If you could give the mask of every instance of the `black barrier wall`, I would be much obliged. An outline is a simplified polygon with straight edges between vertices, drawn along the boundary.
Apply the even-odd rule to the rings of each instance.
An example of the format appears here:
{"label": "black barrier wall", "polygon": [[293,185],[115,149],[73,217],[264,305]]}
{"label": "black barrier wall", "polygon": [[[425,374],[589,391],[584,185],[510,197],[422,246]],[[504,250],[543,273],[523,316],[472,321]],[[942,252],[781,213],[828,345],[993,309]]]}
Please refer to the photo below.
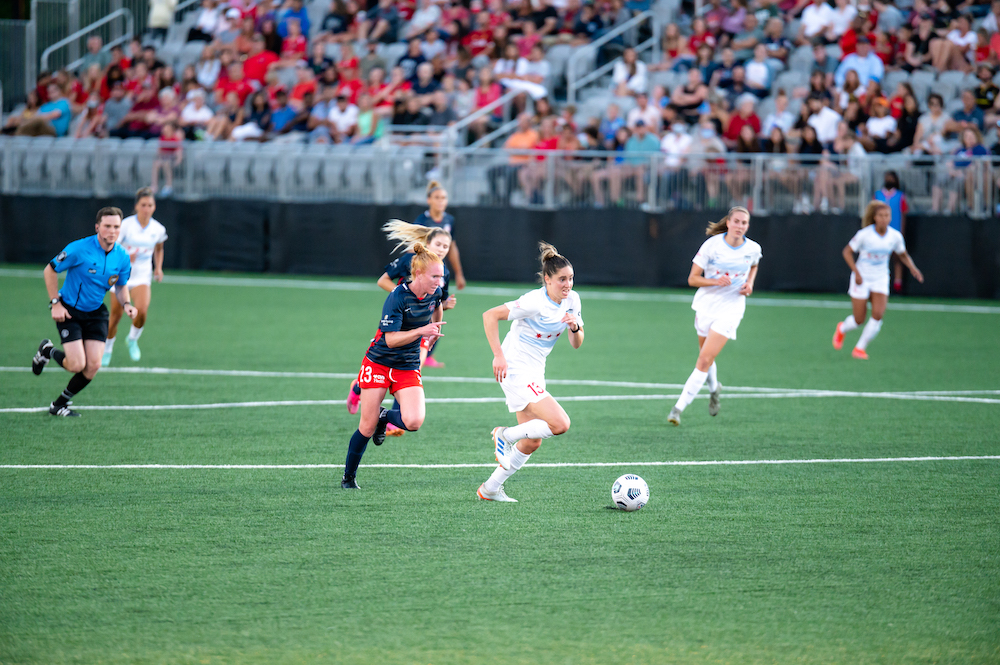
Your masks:
{"label": "black barrier wall", "polygon": [[[469,207],[448,209],[456,218],[455,239],[469,280],[529,282],[537,270],[537,240],[551,242],[575,263],[578,284],[685,287],[693,256],[705,238],[704,227],[719,214],[683,212],[658,215],[626,210],[535,210]],[[170,238],[165,247],[165,267],[176,269],[339,275],[376,278],[388,259],[390,246],[378,228],[385,220],[396,218],[412,221],[425,209],[421,206],[387,206],[342,204],[295,204],[254,201],[213,200],[197,202],[158,201],[155,217],[166,226]],[[923,286],[908,278],[905,292],[917,295],[1000,299],[1000,219],[974,220],[962,217],[910,217],[907,221],[907,247],[927,279]],[[858,217],[816,215],[754,217],[748,235],[763,246],[763,259],[756,286],[759,290],[845,292],[849,276],[840,251],[860,226]],[[101,206],[116,205],[131,214],[132,199],[89,199],[30,197],[0,197],[0,257],[5,262],[44,264],[70,241],[94,232],[94,214]]]}

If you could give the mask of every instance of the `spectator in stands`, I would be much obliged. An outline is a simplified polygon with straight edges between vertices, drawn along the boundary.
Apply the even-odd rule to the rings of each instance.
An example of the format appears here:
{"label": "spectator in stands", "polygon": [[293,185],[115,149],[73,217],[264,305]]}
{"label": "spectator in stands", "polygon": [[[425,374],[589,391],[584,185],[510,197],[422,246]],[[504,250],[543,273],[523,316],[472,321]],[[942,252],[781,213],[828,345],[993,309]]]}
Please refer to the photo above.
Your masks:
{"label": "spectator in stands", "polygon": [[206,127],[205,135],[208,140],[224,140],[229,138],[232,128],[243,124],[244,112],[243,106],[239,101],[237,93],[231,92],[226,94],[224,103],[216,110],[216,114]]}
{"label": "spectator in stands", "polygon": [[760,43],[766,47],[768,59],[774,72],[784,68],[788,57],[794,46],[791,41],[783,36],[784,24],[780,18],[774,17],[768,19],[765,25],[763,38]]}
{"label": "spectator in stands", "polygon": [[761,127],[761,122],[755,111],[756,99],[751,95],[745,95],[738,100],[736,113],[731,116],[729,123],[723,136],[723,140],[730,149],[735,149],[738,144],[742,129],[745,125],[749,125],[753,130],[754,138],[759,134]]}
{"label": "spectator in stands", "polygon": [[961,94],[962,108],[953,113],[951,120],[946,123],[945,131],[946,135],[956,134],[960,134],[967,128],[974,128],[981,133],[984,127],[984,115],[981,109],[979,109],[976,103],[976,96],[974,90],[970,89],[965,89]]}
{"label": "spectator in stands", "polygon": [[371,143],[381,136],[381,128],[379,117],[375,114],[371,96],[365,93],[360,93],[359,100],[356,131],[351,138],[351,143],[357,145],[365,145]]}
{"label": "spectator in stands", "polygon": [[[508,156],[508,163],[490,168],[487,174],[489,181],[493,201],[509,204],[510,196],[513,192],[518,173],[530,160],[529,155],[514,155]],[[531,126],[532,117],[530,113],[525,112],[518,115],[517,120],[517,128],[506,140],[503,145],[505,150],[532,150],[539,140],[539,133]]]}
{"label": "spectator in stands", "polygon": [[864,98],[866,94],[866,90],[862,87],[859,75],[856,70],[851,69],[846,72],[844,80],[842,84],[837,91],[832,106],[837,112],[843,114],[849,103],[853,99],[859,101]]}
{"label": "spectator in stands", "polygon": [[409,41],[408,49],[406,53],[399,61],[396,65],[403,69],[406,79],[413,82],[416,78],[417,67],[421,64],[426,61],[422,53],[421,47],[422,41],[417,38]]}
{"label": "spectator in stands", "polygon": [[595,40],[600,34],[604,28],[603,20],[592,3],[585,3],[577,15],[572,29],[573,37],[570,45],[577,46],[581,46],[589,43]]}
{"label": "spectator in stands", "polygon": [[774,100],[775,106],[774,110],[767,115],[763,121],[761,135],[771,137],[774,128],[780,129],[783,137],[792,130],[795,123],[795,116],[788,109],[788,98],[783,88],[779,89]]}
{"label": "spectator in stands", "polygon": [[735,59],[735,55],[732,49],[727,47],[721,50],[721,60],[714,65],[710,78],[704,79],[711,88],[725,88],[729,86],[733,79],[733,71],[738,65]]}
{"label": "spectator in stands", "polygon": [[772,69],[768,62],[768,56],[767,47],[762,43],[758,43],[754,49],[754,57],[745,63],[744,68],[746,85],[750,92],[760,98],[764,98],[770,96],[772,81]]}
{"label": "spectator in stands", "polygon": [[971,72],[974,53],[978,42],[978,36],[971,28],[970,20],[968,15],[962,14],[957,18],[954,29],[947,33],[945,39],[932,41],[930,48],[933,68],[938,71],[956,70],[966,72]]}
{"label": "spectator in stands", "polygon": [[147,114],[147,121],[149,125],[146,135],[150,138],[159,136],[165,123],[173,123],[176,129],[177,122],[183,109],[173,87],[164,87],[157,93],[157,106]]}
{"label": "spectator in stands", "polygon": [[993,73],[993,68],[989,65],[984,63],[977,66],[977,76],[979,83],[975,89],[976,104],[984,114],[984,125],[988,125],[992,126],[995,122],[997,114],[996,106],[1000,103],[1000,88],[992,81]]}
{"label": "spectator in stands", "polygon": [[[350,14],[344,0],[332,0],[329,6],[329,10],[320,23],[319,32],[316,37],[316,41],[320,43],[338,43],[348,40],[354,17]],[[370,27],[371,22],[367,21],[363,24],[365,31]],[[395,4],[391,5],[395,10]],[[367,38],[367,34],[362,38]]]}
{"label": "spectator in stands", "polygon": [[147,17],[147,24],[148,34],[154,39],[163,40],[166,38],[168,29],[173,22],[174,12],[177,4],[177,0],[149,0],[149,11]]}
{"label": "spectator in stands", "polygon": [[235,53],[235,43],[241,32],[243,19],[242,14],[238,8],[231,7],[225,11],[220,21],[215,40],[216,44],[227,48],[231,50]]}
{"label": "spectator in stands", "polygon": [[[748,202],[750,194],[747,190],[747,185],[753,181],[754,177],[752,165],[753,161],[748,158],[742,158],[730,163],[730,167],[726,177],[726,182],[730,197],[735,201]],[[747,123],[741,125],[732,152],[744,154],[753,154],[761,152],[761,148],[756,129],[753,125]]]}
{"label": "spectator in stands", "polygon": [[661,120],[661,110],[650,105],[648,101],[648,97],[644,92],[636,95],[636,106],[627,113],[626,120],[626,124],[630,130],[634,132],[636,127],[641,120],[644,125],[646,133],[651,130],[655,133],[659,132]]}
{"label": "spectator in stands", "polygon": [[823,89],[832,88],[834,84],[834,75],[840,63],[835,58],[830,57],[826,47],[820,39],[813,46],[813,60],[811,68],[811,73],[820,72],[823,76]]}
{"label": "spectator in stands", "polygon": [[156,74],[158,70],[165,66],[165,63],[158,59],[155,48],[151,46],[144,46],[142,52],[142,59],[146,66],[146,67],[151,74]]}
{"label": "spectator in stands", "polygon": [[502,83],[505,78],[516,78],[516,70],[519,57],[519,50],[515,44],[511,43],[506,45],[501,57],[497,59],[493,66],[492,70],[495,78]]}
{"label": "spectator in stands", "polygon": [[357,76],[357,65],[341,60],[341,75],[338,87],[337,85],[338,94],[347,94],[351,104],[356,104],[358,97],[365,85]]}
{"label": "spectator in stands", "polygon": [[88,37],[87,42],[87,52],[81,59],[81,64],[78,70],[85,72],[92,64],[96,64],[102,70],[106,68],[110,63],[110,54],[103,50],[103,41],[101,37],[95,34]]}
{"label": "spectator in stands", "polygon": [[386,60],[378,54],[378,43],[374,41],[369,41],[366,46],[366,53],[359,61],[359,72],[361,78],[367,80],[374,69],[382,69],[383,79],[388,67]]}
{"label": "spectator in stands", "polygon": [[610,182],[612,200],[620,200],[620,191],[616,191],[615,184],[621,185],[622,181],[630,177],[634,178],[637,199],[645,206],[646,196],[646,186],[651,166],[650,156],[659,153],[660,149],[659,137],[647,127],[643,121],[637,121],[633,135],[626,142],[624,151],[625,159],[621,173],[621,178]]}
{"label": "spectator in stands", "polygon": [[448,126],[454,124],[458,119],[456,114],[449,104],[448,95],[442,90],[438,90],[432,94],[432,101],[431,112],[428,124],[434,126]]}
{"label": "spectator in stands", "polygon": [[90,96],[84,109],[73,121],[70,132],[74,138],[78,139],[91,137],[100,135],[103,131],[104,118],[101,109],[102,103],[98,93],[94,92]]}
{"label": "spectator in stands", "polygon": [[533,47],[541,43],[542,36],[538,33],[534,22],[530,20],[526,20],[522,22],[522,32],[521,36],[515,35],[511,37],[511,42],[517,46],[519,57],[527,57]]}
{"label": "spectator in stands", "polygon": [[889,138],[888,145],[890,152],[898,152],[909,149],[913,144],[920,116],[919,106],[914,95],[910,94],[904,97],[902,110],[897,121],[897,131],[895,136]]}
{"label": "spectator in stands", "polygon": [[330,110],[327,117],[329,134],[333,142],[338,143],[348,142],[354,134],[357,128],[359,113],[358,107],[350,102],[350,97],[341,91],[337,96],[335,105]]}
{"label": "spectator in stands", "polygon": [[695,59],[691,66],[693,68],[698,69],[701,74],[703,81],[710,81],[716,67],[720,63],[716,63],[713,48],[706,43],[702,43],[698,48]]}
{"label": "spectator in stands", "polygon": [[[864,162],[860,160],[865,156],[866,152],[854,132],[850,131],[843,131],[845,127],[842,123],[839,137],[835,140],[833,148],[835,153],[844,157],[844,161],[840,162],[840,166],[829,171],[831,198],[833,204],[829,211],[834,214],[841,214],[845,207],[847,186],[858,182],[867,175]],[[821,211],[825,211],[821,201]]]}
{"label": "spectator in stands", "polygon": [[[174,170],[181,165],[183,158],[183,136],[173,121],[165,123],[159,136],[157,156],[153,161],[150,186],[153,192],[164,197],[169,197],[173,191],[173,178]],[[159,178],[161,170],[164,176],[165,185],[162,191],[158,191]]]}
{"label": "spectator in stands", "polygon": [[688,127],[684,122],[675,121],[664,135],[660,141],[660,151],[665,155],[662,174],[666,200],[672,203],[675,208],[680,203],[682,183],[686,178],[685,166],[687,155],[692,152],[693,140],[688,131]]}
{"label": "spectator in stands", "polygon": [[752,94],[746,84],[745,79],[745,69],[742,65],[738,65],[732,69],[732,79],[724,85],[720,85],[719,88],[724,94],[724,99],[729,108],[735,107],[738,99],[747,94]]}
{"label": "spectator in stands", "polygon": [[279,13],[277,32],[284,40],[289,34],[289,24],[292,19],[298,20],[300,34],[307,35],[310,33],[311,23],[307,12],[303,5],[302,0],[287,0],[288,7]]}
{"label": "spectator in stands", "polygon": [[233,42],[231,47],[236,53],[238,57],[245,57],[250,54],[253,37],[256,33],[255,23],[253,18],[248,16],[242,19],[240,26],[240,30]]}
{"label": "spectator in stands", "polygon": [[215,47],[211,44],[206,44],[202,50],[199,60],[195,65],[196,78],[200,86],[208,90],[214,89],[221,72],[221,61],[216,55]]}
{"label": "spectator in stands", "polygon": [[434,70],[432,64],[428,62],[424,62],[419,65],[417,69],[417,77],[413,84],[412,91],[419,99],[421,107],[426,107],[431,105],[433,101],[432,97],[441,87],[433,77]]}
{"label": "spectator in stands", "polygon": [[[798,158],[794,161],[799,167],[795,172],[799,174],[799,190],[803,192],[801,197],[800,208],[804,214],[808,214],[821,205],[822,198],[829,195],[827,191],[821,188],[817,167],[821,160],[826,148],[818,140],[814,126],[806,124],[801,131],[801,139],[797,150]],[[805,192],[808,179],[814,181],[812,202]]]}
{"label": "spectator in stands", "polygon": [[270,51],[280,56],[282,50],[283,40],[282,36],[278,33],[276,20],[271,19],[266,19],[261,23],[260,34],[264,37],[266,50]]}
{"label": "spectator in stands", "polygon": [[672,70],[677,71],[677,66],[682,62],[692,60],[695,55],[688,50],[688,42],[681,36],[679,26],[675,23],[669,23],[664,29],[661,40],[662,60],[658,63],[654,63],[648,66],[648,71],[665,71]]}
{"label": "spectator in stands", "polygon": [[430,0],[418,0],[418,8],[411,18],[405,30],[405,38],[411,40],[415,38],[419,38],[426,32],[434,27],[441,17],[441,8]]}
{"label": "spectator in stands", "polygon": [[926,13],[920,16],[918,28],[911,35],[905,47],[902,69],[910,72],[930,66],[933,58],[931,51],[931,43],[938,39],[934,29],[934,20],[933,15]]}
{"label": "spectator in stands", "polygon": [[421,45],[421,51],[425,59],[429,61],[440,55],[445,54],[447,50],[447,46],[440,36],[440,33],[436,30],[430,30],[423,34],[423,41]]}
{"label": "spectator in stands", "polygon": [[943,98],[937,93],[932,93],[928,96],[927,103],[928,111],[920,117],[914,137],[913,150],[914,154],[940,155],[944,151],[944,133],[950,118],[944,111],[944,105]]}
{"label": "spectator in stands", "polygon": [[186,97],[187,93],[194,89],[201,89],[201,85],[197,82],[197,77],[194,65],[186,65],[182,73],[179,90],[179,95],[182,97]]}
{"label": "spectator in stands", "polygon": [[[479,83],[475,91],[475,110],[478,110],[498,100],[502,95],[502,90],[499,84],[494,82],[492,72],[489,67],[483,67],[479,72]],[[484,135],[491,120],[502,117],[502,115],[495,112],[480,117],[473,121],[469,127],[470,138],[476,139]]]}
{"label": "spectator in stands", "polygon": [[[231,141],[257,140],[261,142],[272,127],[272,113],[266,92],[262,90],[254,93],[250,100],[249,112],[245,117],[243,123],[232,128],[229,139]],[[281,90],[278,94],[285,94]]]}
{"label": "spectator in stands", "polygon": [[301,30],[301,26],[297,18],[291,17],[285,21],[286,35],[282,43],[282,48],[281,59],[283,67],[294,67],[297,62],[306,59],[306,54],[308,46],[308,40]]}
{"label": "spectator in stands", "polygon": [[866,121],[861,136],[861,143],[867,152],[877,152],[885,154],[891,152],[890,142],[894,137],[898,143],[898,134],[897,121],[889,112],[889,102],[883,97],[879,97],[872,104],[872,116]]}
{"label": "spectator in stands", "polygon": [[982,143],[981,135],[975,127],[969,125],[961,133],[961,146],[954,151],[954,161],[944,170],[938,170],[936,182],[932,190],[932,212],[936,214],[941,211],[942,188],[947,188],[949,195],[946,214],[950,214],[955,210],[959,191],[964,186],[968,206],[973,207],[976,189],[981,191],[987,186],[989,179],[981,162],[973,166],[972,158],[986,158],[990,153]]}
{"label": "spectator in stands", "polygon": [[69,102],[64,96],[60,86],[55,83],[51,83],[46,87],[47,101],[39,107],[37,111],[27,119],[22,119],[17,126],[16,135],[23,136],[66,136],[68,131],[71,119],[71,110]]}
{"label": "spectator in stands", "polygon": [[824,0],[814,0],[802,11],[798,36],[795,44],[802,45],[808,45],[819,39],[825,40],[827,32],[832,28],[835,21],[835,14],[833,8]]}
{"label": "spectator in stands", "polygon": [[195,23],[190,29],[187,36],[187,41],[201,41],[210,42],[214,41],[219,23],[221,13],[219,8],[217,8],[215,0],[202,0],[200,9]]}
{"label": "spectator in stands", "polygon": [[122,125],[122,122],[131,110],[133,104],[132,100],[126,93],[124,86],[119,82],[111,88],[110,97],[104,104],[102,112],[104,116],[104,131],[103,136],[106,137],[112,132],[119,129]]}
{"label": "spectator in stands", "polygon": [[860,101],[855,97],[851,97],[841,115],[842,120],[848,125],[852,132],[856,132],[860,131],[860,127],[864,125],[869,118]]}
{"label": "spectator in stands", "polygon": [[[688,80],[686,84],[675,87],[669,101],[670,107],[687,123],[697,122],[703,104],[707,101],[709,94],[709,87],[703,83],[700,69],[692,68],[687,73]],[[647,122],[647,126],[658,129],[658,125],[655,125],[651,122]]]}
{"label": "spectator in stands", "polygon": [[763,41],[765,37],[763,29],[760,27],[756,14],[748,13],[744,19],[744,28],[739,34],[735,35],[730,43],[730,47],[734,50],[735,56],[737,60],[744,61],[753,57],[755,47]]}
{"label": "spectator in stands", "polygon": [[856,52],[845,57],[838,68],[834,77],[836,85],[842,87],[847,71],[852,70],[857,71],[862,86],[866,86],[870,80],[881,81],[885,71],[884,65],[881,59],[871,51],[871,46],[868,37],[860,36],[857,41]]}
{"label": "spectator in stands", "polygon": [[837,128],[842,119],[841,115],[824,104],[822,99],[819,95],[811,94],[807,100],[810,113],[808,123],[815,131],[817,140],[824,146],[831,145],[837,135]]}
{"label": "spectator in stands", "polygon": [[854,20],[858,13],[857,8],[848,0],[835,0],[835,6],[832,10],[831,15],[831,20],[829,25],[823,34],[825,40],[829,43],[837,43],[847,30],[851,28]]}
{"label": "spectator in stands", "polygon": [[192,140],[203,138],[207,127],[214,115],[211,109],[205,104],[206,94],[204,90],[196,89],[189,92],[186,97],[187,103],[182,110],[177,124],[183,131],[187,139]]}
{"label": "spectator in stands", "polygon": [[601,142],[601,146],[605,149],[611,149],[609,146],[613,144],[615,136],[618,130],[625,126],[625,120],[619,115],[620,111],[618,105],[613,103],[608,106],[605,114],[599,124],[599,137]]}
{"label": "spectator in stands", "polygon": [[648,82],[645,63],[638,59],[636,52],[633,48],[626,48],[620,60],[615,61],[612,76],[612,84],[617,96],[628,96],[647,91]]}

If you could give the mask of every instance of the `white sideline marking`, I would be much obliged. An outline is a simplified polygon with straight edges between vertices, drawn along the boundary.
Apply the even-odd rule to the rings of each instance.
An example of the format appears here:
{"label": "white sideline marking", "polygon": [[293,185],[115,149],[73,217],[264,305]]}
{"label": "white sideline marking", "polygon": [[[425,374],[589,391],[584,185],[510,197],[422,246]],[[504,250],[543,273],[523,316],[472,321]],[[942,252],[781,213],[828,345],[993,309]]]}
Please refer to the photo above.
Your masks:
{"label": "white sideline marking", "polygon": [[[726,399],[815,398],[826,397],[854,397],[916,401],[952,402],[986,404],[1000,404],[1000,399],[939,395],[917,395],[904,393],[831,391],[791,391],[785,392],[741,393],[724,395]],[[280,401],[259,401],[162,405],[89,405],[73,406],[76,411],[151,411],[200,410],[300,406],[332,406],[345,405],[347,400],[284,400]],[[638,401],[675,400],[680,394],[648,394],[640,395],[557,396],[559,402]],[[504,403],[504,397],[466,397],[462,398],[425,398],[427,404],[475,404]],[[36,407],[20,407],[0,408],[0,413],[37,413],[47,411],[49,406]],[[695,399],[707,399],[709,394],[701,394]],[[392,400],[387,398],[385,404]]]}
{"label": "white sideline marking", "polygon": [[[222,277],[167,275],[162,281],[175,284],[235,287],[279,288],[344,291],[381,291],[380,287],[371,282],[341,281],[328,281],[282,278],[269,279],[245,277]],[[591,300],[684,303],[690,303],[693,296],[682,294],[640,293],[579,290],[581,297]],[[900,311],[941,312],[987,314],[1000,314],[1000,307],[986,306],[889,302],[888,309]],[[850,303],[845,300],[783,299],[760,297],[753,297],[747,300],[748,304],[761,306],[836,309],[850,308]],[[525,289],[469,286],[461,294],[485,296],[515,297],[523,294]],[[41,278],[41,270],[10,269],[0,268],[0,277]]]}
{"label": "white sideline marking", "polygon": [[[524,465],[539,468],[649,467],[678,466],[737,466],[850,463],[879,463],[1000,460],[1000,455],[980,456],[943,456],[864,458],[833,458],[766,460],[713,460],[634,462],[534,463]],[[343,469],[343,464],[144,464],[80,465],[68,464],[2,464],[0,469],[17,470],[67,470],[71,469],[96,470],[288,470]],[[362,464],[360,468],[406,469],[438,469],[495,468],[497,463],[477,464]]]}

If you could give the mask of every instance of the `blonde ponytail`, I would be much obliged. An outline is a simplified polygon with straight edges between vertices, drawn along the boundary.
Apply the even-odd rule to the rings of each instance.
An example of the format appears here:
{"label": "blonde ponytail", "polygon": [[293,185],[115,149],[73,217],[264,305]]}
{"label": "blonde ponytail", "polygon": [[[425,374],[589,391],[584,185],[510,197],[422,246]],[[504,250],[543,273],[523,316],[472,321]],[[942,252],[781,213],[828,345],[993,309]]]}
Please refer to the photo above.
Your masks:
{"label": "blonde ponytail", "polygon": [[426,248],[435,237],[444,236],[451,242],[451,234],[444,229],[412,224],[396,219],[392,219],[383,225],[382,229],[386,234],[388,239],[399,242],[392,251],[396,251],[404,247],[406,251],[413,251],[413,246],[419,242]]}
{"label": "blonde ponytail", "polygon": [[742,212],[747,214],[748,218],[750,217],[750,212],[746,207],[740,206],[733,206],[722,219],[717,222],[710,223],[706,229],[706,236],[713,236],[727,232],[728,228],[728,222],[731,215],[735,212]]}

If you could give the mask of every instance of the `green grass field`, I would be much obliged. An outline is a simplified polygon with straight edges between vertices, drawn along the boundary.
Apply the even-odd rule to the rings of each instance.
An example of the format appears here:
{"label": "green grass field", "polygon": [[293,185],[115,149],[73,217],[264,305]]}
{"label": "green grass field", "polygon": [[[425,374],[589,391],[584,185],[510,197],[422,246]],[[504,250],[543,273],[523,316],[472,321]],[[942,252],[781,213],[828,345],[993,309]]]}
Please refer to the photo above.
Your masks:
{"label": "green grass field", "polygon": [[[20,276],[25,266],[4,266],[0,283],[0,664],[14,663],[584,663],[1000,663],[1000,459],[640,466],[655,462],[1000,456],[1000,310],[995,303],[946,303],[944,310],[890,308],[932,301],[894,298],[867,363],[829,346],[834,324],[848,313],[847,297],[756,294],[738,334],[717,361],[724,389],[721,415],[710,419],[703,399],[686,410],[681,428],[667,426],[666,415],[697,356],[689,292],[582,289],[587,340],[578,352],[561,343],[549,360],[549,388],[574,420],[569,434],[550,440],[506,486],[517,505],[477,502],[474,491],[492,470],[491,427],[514,422],[489,379],[491,357],[481,329],[481,312],[527,289],[526,285],[481,285],[458,294],[438,356],[448,367],[425,372],[429,409],[423,430],[369,449],[363,464],[445,465],[435,468],[361,467],[356,493],[338,487],[347,441],[358,422],[340,403],[167,410],[87,410],[91,407],[342,400],[380,315],[382,294],[357,282],[253,277],[193,275],[156,285],[140,363],[132,363],[120,341],[112,364],[74,401],[84,417],[69,420],[10,409],[44,407],[65,387],[69,374],[52,365],[38,378],[26,370],[40,338],[55,337],[41,278]],[[647,479],[652,501],[636,514],[609,510],[611,483],[626,471]],[[315,377],[124,372],[133,368],[321,373]],[[246,465],[257,468],[25,468],[21,465],[138,465]],[[328,465],[333,468],[258,468],[262,465]],[[483,382],[447,382],[443,377],[476,377]],[[984,306],[981,311],[955,311],[955,305]]]}

